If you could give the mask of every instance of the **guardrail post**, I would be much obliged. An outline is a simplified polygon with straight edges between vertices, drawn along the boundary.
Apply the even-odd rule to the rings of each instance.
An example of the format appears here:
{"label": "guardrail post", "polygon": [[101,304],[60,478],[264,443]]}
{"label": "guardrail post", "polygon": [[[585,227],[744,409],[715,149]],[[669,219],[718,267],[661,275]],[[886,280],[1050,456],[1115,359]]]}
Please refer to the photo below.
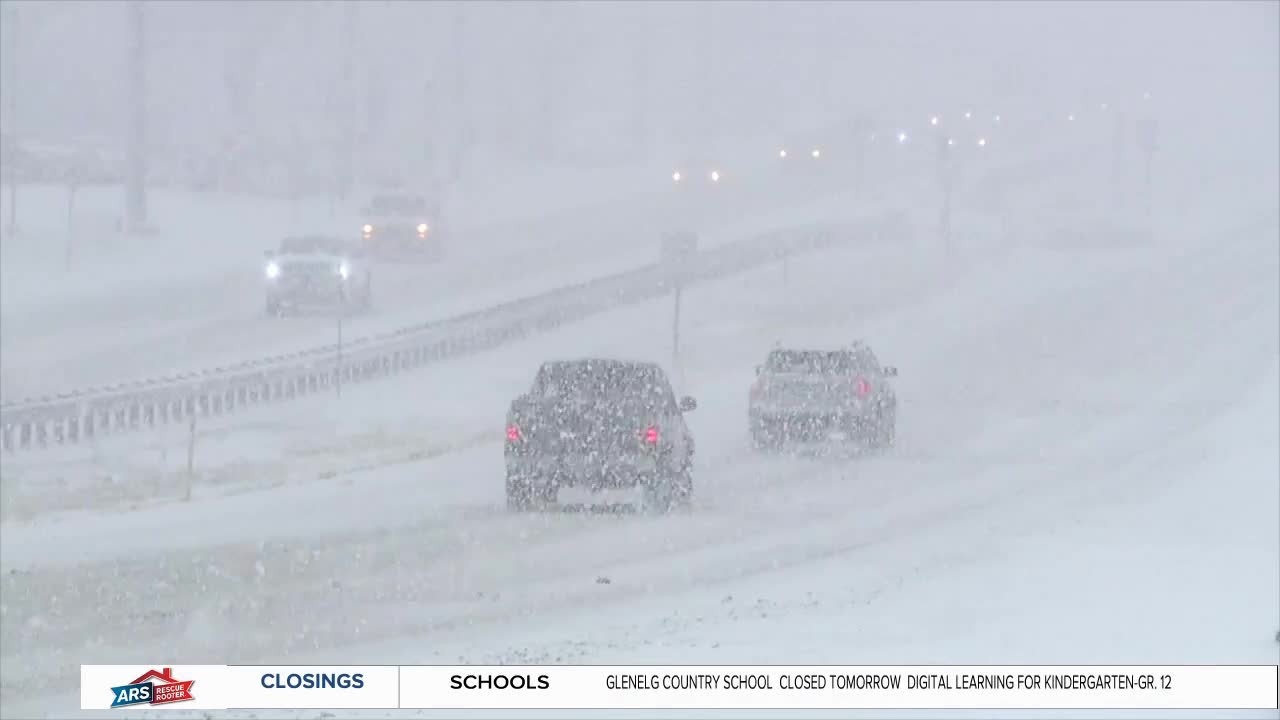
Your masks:
{"label": "guardrail post", "polygon": [[185,478],[184,501],[191,500],[194,471],[194,456],[197,434],[197,416],[193,413],[190,418],[189,427],[189,436],[187,452],[187,460]]}

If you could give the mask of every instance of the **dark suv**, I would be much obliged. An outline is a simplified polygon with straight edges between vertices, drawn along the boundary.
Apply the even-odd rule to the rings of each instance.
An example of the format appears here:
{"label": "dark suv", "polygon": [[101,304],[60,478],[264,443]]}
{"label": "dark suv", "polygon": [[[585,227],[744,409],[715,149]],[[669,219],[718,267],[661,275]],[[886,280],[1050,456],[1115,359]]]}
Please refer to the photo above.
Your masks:
{"label": "dark suv", "polygon": [[656,364],[604,359],[582,359],[544,363],[528,392],[513,401],[507,415],[505,457],[507,470],[506,493],[508,509],[519,511],[556,503],[560,487],[581,487],[594,491],[641,486],[647,507],[662,510],[689,504],[693,493],[692,466],[694,442],[682,414],[697,407],[692,397],[676,398],[665,372]]}

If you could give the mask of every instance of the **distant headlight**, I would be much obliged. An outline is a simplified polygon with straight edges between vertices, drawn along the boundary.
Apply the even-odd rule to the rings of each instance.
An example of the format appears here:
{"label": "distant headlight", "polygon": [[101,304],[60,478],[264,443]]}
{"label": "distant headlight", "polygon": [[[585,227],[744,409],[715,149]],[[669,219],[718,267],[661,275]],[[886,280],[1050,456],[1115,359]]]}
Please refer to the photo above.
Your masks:
{"label": "distant headlight", "polygon": [[276,279],[280,274],[280,268],[278,264],[274,262],[269,262],[265,268],[265,274],[268,279]]}
{"label": "distant headlight", "polygon": [[420,234],[426,234],[429,228],[427,224],[423,223],[417,225],[417,232]]}
{"label": "distant headlight", "polygon": [[369,234],[373,232],[373,226],[370,224],[366,224],[361,228],[365,234]]}
{"label": "distant headlight", "polygon": [[338,265],[337,272],[339,276],[343,279],[347,279],[350,274],[350,268],[346,262],[343,262]]}

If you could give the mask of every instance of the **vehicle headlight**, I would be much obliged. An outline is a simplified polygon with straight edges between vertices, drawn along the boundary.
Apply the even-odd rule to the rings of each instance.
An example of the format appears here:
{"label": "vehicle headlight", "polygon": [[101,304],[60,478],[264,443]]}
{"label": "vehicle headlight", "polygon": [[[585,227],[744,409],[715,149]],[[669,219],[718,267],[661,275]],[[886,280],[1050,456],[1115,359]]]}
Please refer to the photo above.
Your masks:
{"label": "vehicle headlight", "polygon": [[265,274],[268,279],[276,279],[280,274],[280,266],[275,262],[269,262],[265,268]]}
{"label": "vehicle headlight", "polygon": [[424,223],[417,224],[417,230],[419,234],[426,234],[428,230],[428,225]]}
{"label": "vehicle headlight", "polygon": [[348,278],[350,274],[350,270],[349,265],[345,262],[343,262],[338,265],[337,270],[338,275],[344,280]]}
{"label": "vehicle headlight", "polygon": [[370,224],[366,224],[361,228],[365,234],[369,234],[373,232],[373,226]]}

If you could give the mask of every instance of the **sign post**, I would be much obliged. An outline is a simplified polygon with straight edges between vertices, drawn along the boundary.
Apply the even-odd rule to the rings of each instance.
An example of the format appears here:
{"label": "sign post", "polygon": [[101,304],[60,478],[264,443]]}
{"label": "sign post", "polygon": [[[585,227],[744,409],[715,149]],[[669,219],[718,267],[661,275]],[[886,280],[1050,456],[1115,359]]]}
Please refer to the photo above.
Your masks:
{"label": "sign post", "polygon": [[698,242],[697,233],[683,231],[666,233],[662,240],[662,264],[667,280],[673,288],[674,297],[672,331],[672,369],[679,373],[680,323],[681,301],[683,281],[688,266],[696,256]]}
{"label": "sign post", "polygon": [[337,398],[341,397],[342,382],[343,342],[343,319],[341,311],[337,318],[337,344],[335,370],[335,385]]}
{"label": "sign post", "polygon": [[1138,144],[1144,155],[1144,185],[1146,212],[1149,219],[1152,209],[1152,165],[1153,157],[1158,148],[1158,124],[1154,117],[1147,115],[1139,122],[1137,138]]}
{"label": "sign post", "polygon": [[937,166],[939,180],[942,191],[942,205],[940,211],[939,230],[946,254],[949,258],[952,254],[952,195],[954,187],[955,175],[954,161],[952,157],[951,149],[955,140],[943,133],[938,135]]}
{"label": "sign post", "polygon": [[191,501],[194,475],[194,457],[197,438],[197,425],[198,403],[193,402],[191,415],[189,421],[185,479],[183,501]]}

